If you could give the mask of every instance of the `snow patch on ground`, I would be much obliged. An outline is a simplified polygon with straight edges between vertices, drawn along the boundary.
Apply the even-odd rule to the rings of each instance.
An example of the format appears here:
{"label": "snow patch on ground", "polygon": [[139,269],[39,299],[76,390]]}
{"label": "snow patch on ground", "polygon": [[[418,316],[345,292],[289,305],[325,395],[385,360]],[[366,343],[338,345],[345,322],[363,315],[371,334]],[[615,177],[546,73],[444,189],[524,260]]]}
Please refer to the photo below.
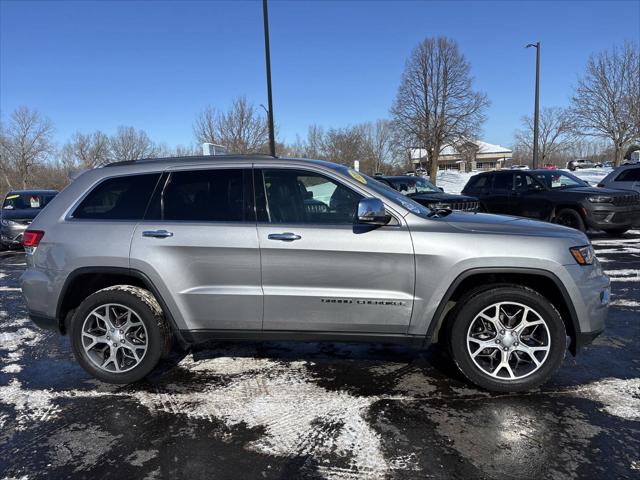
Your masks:
{"label": "snow patch on ground", "polygon": [[18,373],[22,371],[22,366],[18,364],[10,364],[4,367],[3,367],[1,371],[5,373]]}
{"label": "snow patch on ground", "polygon": [[28,346],[34,346],[42,340],[43,334],[29,328],[21,328],[13,332],[0,332],[0,351],[8,351],[7,359],[11,361],[16,361],[21,358],[24,352],[24,348]]}
{"label": "snow patch on ground", "polygon": [[616,299],[611,302],[612,307],[613,306],[630,307],[640,308],[640,303],[639,301],[631,300],[620,299]]}
{"label": "snow patch on ground", "polygon": [[575,394],[580,397],[597,401],[605,405],[604,409],[607,413],[630,420],[640,420],[640,378],[628,379],[617,379],[611,378],[598,381],[576,389]]}

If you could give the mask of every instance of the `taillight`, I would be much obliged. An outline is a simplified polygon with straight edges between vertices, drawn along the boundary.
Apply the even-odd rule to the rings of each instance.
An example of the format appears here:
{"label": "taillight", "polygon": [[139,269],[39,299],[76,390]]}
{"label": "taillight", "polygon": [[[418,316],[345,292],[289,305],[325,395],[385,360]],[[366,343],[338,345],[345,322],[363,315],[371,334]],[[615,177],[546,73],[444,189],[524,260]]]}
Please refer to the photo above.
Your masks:
{"label": "taillight", "polygon": [[45,233],[44,231],[36,230],[26,230],[23,235],[22,245],[25,247],[37,247],[39,244]]}

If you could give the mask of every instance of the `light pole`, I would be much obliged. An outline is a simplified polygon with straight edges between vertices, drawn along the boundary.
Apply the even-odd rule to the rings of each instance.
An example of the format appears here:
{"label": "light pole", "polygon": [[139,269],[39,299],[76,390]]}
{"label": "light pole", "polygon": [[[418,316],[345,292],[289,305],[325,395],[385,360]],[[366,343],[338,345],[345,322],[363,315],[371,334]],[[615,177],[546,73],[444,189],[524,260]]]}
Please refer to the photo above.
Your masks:
{"label": "light pole", "polygon": [[540,42],[536,42],[535,44],[528,44],[525,48],[536,47],[536,72],[535,95],[534,120],[534,128],[533,151],[533,169],[538,168],[538,150],[539,120],[539,79],[540,57]]}
{"label": "light pole", "polygon": [[269,140],[270,156],[276,157],[275,144],[274,124],[273,115],[272,88],[271,81],[270,49],[269,36],[269,30],[268,13],[267,0],[263,0],[263,16],[264,24],[265,46],[266,72],[267,79],[268,107],[267,111],[268,115]]}

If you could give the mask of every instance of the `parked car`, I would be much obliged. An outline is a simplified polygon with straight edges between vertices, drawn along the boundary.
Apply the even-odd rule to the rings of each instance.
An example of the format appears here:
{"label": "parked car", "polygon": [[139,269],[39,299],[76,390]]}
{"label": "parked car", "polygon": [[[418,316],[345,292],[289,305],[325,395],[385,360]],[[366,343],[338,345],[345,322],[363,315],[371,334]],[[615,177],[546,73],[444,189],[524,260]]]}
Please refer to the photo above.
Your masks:
{"label": "parked car", "polygon": [[437,187],[423,177],[407,176],[376,176],[375,179],[407,196],[417,202],[431,209],[446,209],[466,211],[476,211],[478,208],[478,199],[474,197],[463,195],[457,195],[444,193],[443,189]]}
{"label": "parked car", "polygon": [[601,164],[597,164],[589,160],[585,159],[578,159],[567,162],[567,167],[570,171],[574,171],[577,169],[594,168],[597,166],[602,166]]}
{"label": "parked car", "polygon": [[531,168],[527,165],[513,165],[509,168],[512,170],[528,170]]}
{"label": "parked car", "polygon": [[[49,203],[24,234],[27,267],[21,277],[21,287],[30,316],[37,325],[70,334],[71,347],[79,363],[90,373],[105,382],[128,383],[144,378],[170,349],[173,337],[184,346],[211,339],[269,339],[396,342],[418,346],[438,341],[448,345],[456,366],[475,384],[496,391],[522,391],[541,385],[562,364],[569,335],[573,355],[603,330],[608,309],[610,285],[585,234],[574,229],[509,217],[462,212],[434,212],[394,190],[350,168],[328,162],[256,156],[214,156],[125,162],[85,172]],[[305,199],[323,203],[325,208],[307,208]],[[313,198],[305,198],[301,185]]]}
{"label": "parked car", "polygon": [[610,173],[597,185],[598,187],[611,188],[625,190],[633,190],[640,193],[640,165],[629,165],[625,166],[621,166]]}
{"label": "parked car", "polygon": [[5,196],[0,213],[0,247],[9,248],[19,247],[22,241],[23,233],[33,220],[58,192],[54,190],[18,190],[11,191]]}
{"label": "parked car", "polygon": [[486,212],[513,215],[548,221],[571,227],[583,231],[592,228],[603,230],[612,235],[620,235],[640,222],[640,195],[626,191],[591,187],[588,183],[565,171],[534,170],[527,172],[485,172],[472,177],[461,192],[477,196],[480,201],[480,209]]}

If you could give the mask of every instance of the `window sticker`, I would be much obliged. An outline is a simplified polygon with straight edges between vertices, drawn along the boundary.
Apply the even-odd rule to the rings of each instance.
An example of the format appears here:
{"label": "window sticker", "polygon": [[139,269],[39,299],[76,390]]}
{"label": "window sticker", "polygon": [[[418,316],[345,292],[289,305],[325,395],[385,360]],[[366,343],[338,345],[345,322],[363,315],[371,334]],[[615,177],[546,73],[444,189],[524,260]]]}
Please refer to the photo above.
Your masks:
{"label": "window sticker", "polygon": [[365,178],[360,174],[356,171],[352,169],[349,169],[348,171],[350,176],[359,182],[365,185],[367,184],[367,182]]}
{"label": "window sticker", "polygon": [[30,206],[35,209],[40,208],[40,198],[36,196],[31,196],[30,199]]}

